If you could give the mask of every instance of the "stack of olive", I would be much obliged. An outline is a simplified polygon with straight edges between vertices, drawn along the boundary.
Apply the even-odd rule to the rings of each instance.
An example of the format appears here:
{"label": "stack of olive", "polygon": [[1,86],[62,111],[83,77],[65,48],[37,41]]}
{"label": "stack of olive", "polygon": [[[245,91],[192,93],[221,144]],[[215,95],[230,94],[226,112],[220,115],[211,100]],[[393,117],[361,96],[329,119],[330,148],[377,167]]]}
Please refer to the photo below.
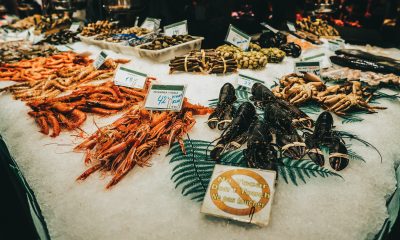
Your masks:
{"label": "stack of olive", "polygon": [[106,21],[98,21],[95,23],[89,23],[88,26],[84,27],[81,33],[82,36],[93,36],[99,34],[107,33],[110,32],[111,29],[115,29],[116,27],[116,25],[105,20]]}
{"label": "stack of olive", "polygon": [[154,50],[158,50],[166,48],[177,45],[194,40],[193,36],[187,35],[174,35],[172,36],[160,36],[154,39],[150,44],[141,46],[141,49]]}
{"label": "stack of olive", "polygon": [[264,54],[267,58],[268,59],[268,63],[278,63],[282,62],[286,55],[285,52],[277,48],[264,48],[260,49],[260,52]]}
{"label": "stack of olive", "polygon": [[224,57],[233,57],[236,61],[238,65],[238,68],[243,69],[259,69],[265,67],[268,61],[267,57],[262,53],[258,51],[249,51],[245,52],[240,49],[240,48],[233,46],[228,45],[224,45],[217,48],[216,51]]}

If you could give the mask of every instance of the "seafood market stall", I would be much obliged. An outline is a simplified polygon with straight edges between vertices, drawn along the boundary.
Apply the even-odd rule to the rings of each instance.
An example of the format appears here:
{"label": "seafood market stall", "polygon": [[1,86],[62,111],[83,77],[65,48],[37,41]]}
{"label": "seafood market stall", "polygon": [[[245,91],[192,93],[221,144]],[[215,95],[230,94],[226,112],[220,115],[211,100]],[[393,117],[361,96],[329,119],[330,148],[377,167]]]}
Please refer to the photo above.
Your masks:
{"label": "seafood market stall", "polygon": [[[251,36],[232,25],[227,29],[226,43],[214,49],[202,49],[203,37],[189,35],[185,21],[164,27],[162,35],[157,19],[146,19],[147,24],[124,29],[105,20],[85,25],[72,23],[70,28],[31,37],[28,28],[36,24],[29,18],[13,24],[12,32],[3,32],[4,42],[0,43],[0,151],[2,163],[19,186],[39,239],[286,239],[384,239],[391,230],[399,212],[400,163],[398,146],[400,107],[398,87],[400,83],[400,49],[350,45],[342,40],[334,28],[309,30],[307,20],[297,22],[295,31],[279,31],[270,27],[258,36]],[[39,30],[53,28],[44,21]],[[61,18],[56,23],[65,24],[68,20]]]}

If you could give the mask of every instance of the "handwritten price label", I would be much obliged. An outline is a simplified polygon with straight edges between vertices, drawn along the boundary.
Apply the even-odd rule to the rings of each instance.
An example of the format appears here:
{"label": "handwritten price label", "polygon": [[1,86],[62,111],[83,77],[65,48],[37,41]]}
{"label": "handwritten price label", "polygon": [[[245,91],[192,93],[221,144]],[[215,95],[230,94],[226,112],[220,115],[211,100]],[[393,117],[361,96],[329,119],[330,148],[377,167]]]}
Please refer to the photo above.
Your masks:
{"label": "handwritten price label", "polygon": [[66,45],[57,45],[59,46],[55,46],[58,50],[62,52],[73,51],[73,48],[70,47]]}
{"label": "handwritten price label", "polygon": [[295,73],[300,73],[305,72],[312,73],[318,76],[320,76],[321,68],[320,64],[321,65],[320,61],[311,61],[307,62],[295,62],[294,65],[295,63],[294,70],[295,68]]}
{"label": "handwritten price label", "polygon": [[251,36],[248,35],[236,28],[232,25],[230,25],[228,29],[227,35],[225,39],[225,41],[234,45],[242,49],[243,50],[247,50],[249,46],[250,40],[251,42]]}
{"label": "handwritten price label", "polygon": [[81,25],[81,23],[79,22],[73,22],[70,27],[69,30],[69,31],[73,32],[77,32]]}
{"label": "handwritten price label", "polygon": [[287,26],[289,30],[289,31],[294,32],[296,31],[295,25],[293,23],[289,22],[287,22]]}
{"label": "handwritten price label", "polygon": [[260,23],[262,26],[266,28],[275,33],[279,32],[278,31],[278,30],[272,27],[264,22]]}
{"label": "handwritten price label", "polygon": [[94,69],[99,69],[103,64],[105,61],[107,57],[107,54],[105,52],[101,51],[99,55],[95,60],[93,63],[93,66],[96,68]]}
{"label": "handwritten price label", "polygon": [[123,86],[131,88],[134,88],[143,89],[145,83],[147,78],[147,75],[143,73],[135,71],[131,69],[125,67],[119,66],[114,77],[114,81],[115,85]]}
{"label": "handwritten price label", "polygon": [[147,29],[151,30],[152,31],[158,29],[160,25],[161,19],[151,18],[146,18],[144,22],[142,23],[141,27]]}
{"label": "handwritten price label", "polygon": [[345,43],[343,39],[338,39],[334,40],[328,40],[328,49],[332,51],[334,51],[339,50],[344,48],[344,45]]}
{"label": "handwritten price label", "polygon": [[185,21],[178,22],[170,25],[164,26],[164,33],[166,36],[179,35],[184,35],[188,34],[188,31],[187,20],[183,20]]}
{"label": "handwritten price label", "polygon": [[256,79],[239,73],[237,81],[238,85],[251,89],[254,84],[258,82],[259,83],[264,83],[263,81]]}
{"label": "handwritten price label", "polygon": [[172,85],[152,84],[147,95],[145,104],[145,108],[149,110],[165,110],[180,111],[182,107],[184,97],[186,89],[186,85]]}

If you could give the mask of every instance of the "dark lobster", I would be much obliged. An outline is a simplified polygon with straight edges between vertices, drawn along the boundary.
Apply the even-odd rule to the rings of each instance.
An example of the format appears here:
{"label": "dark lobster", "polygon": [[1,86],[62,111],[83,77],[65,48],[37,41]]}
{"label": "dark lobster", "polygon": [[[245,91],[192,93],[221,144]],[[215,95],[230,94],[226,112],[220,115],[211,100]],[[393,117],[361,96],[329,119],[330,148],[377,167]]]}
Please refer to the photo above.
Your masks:
{"label": "dark lobster", "polygon": [[275,98],[275,96],[267,87],[260,83],[255,83],[252,87],[251,91],[253,96],[249,99],[254,102],[256,106],[266,108],[264,107],[272,108],[267,111],[285,116],[283,118],[289,118],[292,125],[296,128],[311,128],[314,123],[311,118],[297,107],[283,100]]}
{"label": "dark lobster", "polygon": [[261,121],[257,121],[253,123],[249,130],[249,136],[247,142],[247,149],[243,150],[244,157],[247,161],[248,167],[265,169],[277,171],[278,152],[277,152],[272,143],[273,139],[273,135],[265,122]]}
{"label": "dark lobster", "polygon": [[328,146],[330,154],[329,157],[329,162],[332,168],[338,171],[343,170],[347,166],[349,162],[349,158],[347,154],[347,149],[344,141],[338,132],[333,130],[333,119],[332,114],[326,111],[320,114],[316,122],[314,132],[310,133],[306,132],[304,133],[305,137],[305,141],[308,151],[308,155],[312,161],[321,166],[323,166],[325,162],[323,154],[319,147],[322,146]]}
{"label": "dark lobster", "polygon": [[219,98],[217,106],[213,112],[210,115],[208,119],[208,126],[212,129],[216,128],[218,126],[218,130],[223,130],[228,124],[232,119],[235,111],[233,104],[236,100],[235,89],[233,85],[229,83],[225,83],[221,89],[220,91]]}
{"label": "dark lobster", "polygon": [[251,124],[256,118],[256,111],[253,105],[248,102],[243,102],[239,107],[235,117],[232,120],[225,130],[223,131],[219,140],[214,148],[210,153],[210,157],[215,160],[218,161],[220,157],[223,152],[239,148],[247,139],[247,133]]}

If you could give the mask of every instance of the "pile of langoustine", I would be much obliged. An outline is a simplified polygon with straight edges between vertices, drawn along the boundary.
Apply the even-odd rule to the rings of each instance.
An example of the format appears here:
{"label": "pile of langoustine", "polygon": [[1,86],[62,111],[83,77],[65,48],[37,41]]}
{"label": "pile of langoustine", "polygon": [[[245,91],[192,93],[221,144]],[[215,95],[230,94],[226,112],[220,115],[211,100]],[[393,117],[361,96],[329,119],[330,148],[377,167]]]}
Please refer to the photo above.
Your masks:
{"label": "pile of langoustine", "polygon": [[77,69],[83,66],[90,64],[92,60],[90,60],[86,57],[81,56],[71,52],[66,52],[44,57],[39,57],[31,59],[27,59],[23,60],[13,63],[5,63],[1,64],[0,73],[0,81],[34,81],[44,79],[54,74],[58,70],[64,68],[75,68]]}
{"label": "pile of langoustine", "polygon": [[354,109],[358,109],[365,110],[374,114],[376,109],[387,109],[384,107],[370,105],[369,102],[374,95],[369,89],[368,87],[363,87],[360,81],[350,81],[340,85],[339,84],[327,86],[318,76],[310,73],[298,74],[294,73],[281,77],[279,85],[272,89],[275,96],[295,105],[301,105],[307,102],[313,101],[321,105],[322,107],[339,115],[346,115],[346,113]]}
{"label": "pile of langoustine", "polygon": [[183,152],[185,152],[183,137],[195,124],[194,115],[204,115],[210,113],[211,109],[203,106],[190,104],[185,97],[181,111],[177,112],[167,111],[162,112],[158,111],[149,111],[139,105],[134,106],[119,119],[109,125],[100,128],[83,142],[74,149],[76,151],[85,151],[85,163],[90,166],[86,171],[77,178],[77,180],[83,180],[93,173],[97,171],[105,173],[110,173],[112,177],[111,181],[107,184],[106,188],[110,188],[116,184],[132,169],[136,166],[150,166],[149,160],[151,156],[159,147],[169,144],[170,147],[176,140],[180,143]]}
{"label": "pile of langoustine", "polygon": [[144,89],[131,89],[126,87],[114,85],[114,82],[106,82],[100,85],[92,85],[82,86],[68,95],[44,100],[37,100],[28,102],[28,106],[33,110],[28,113],[35,119],[41,130],[39,131],[46,135],[50,134],[50,127],[52,128],[52,132],[50,136],[54,137],[58,136],[63,128],[70,131],[79,128],[85,121],[87,117],[85,113],[91,113],[99,115],[110,115],[127,109],[134,104],[141,102],[145,99],[148,87],[152,78],[148,78]]}
{"label": "pile of langoustine", "polygon": [[[127,60],[120,59],[114,60],[109,58],[99,69],[95,69],[91,60],[87,57],[81,56],[70,52],[51,56],[48,58],[36,58],[28,61],[23,61],[13,64],[6,64],[1,69],[5,71],[0,72],[0,80],[24,81],[0,90],[0,92],[9,92],[13,94],[14,98],[26,101],[39,100],[51,98],[55,97],[68,90],[74,89],[79,85],[86,83],[90,81],[106,79],[111,78],[118,63],[127,63]],[[28,78],[24,77],[19,79],[6,77],[12,73],[17,74],[14,76],[26,76],[31,73]],[[57,68],[54,64],[54,59],[58,59],[57,62],[61,62]]]}

